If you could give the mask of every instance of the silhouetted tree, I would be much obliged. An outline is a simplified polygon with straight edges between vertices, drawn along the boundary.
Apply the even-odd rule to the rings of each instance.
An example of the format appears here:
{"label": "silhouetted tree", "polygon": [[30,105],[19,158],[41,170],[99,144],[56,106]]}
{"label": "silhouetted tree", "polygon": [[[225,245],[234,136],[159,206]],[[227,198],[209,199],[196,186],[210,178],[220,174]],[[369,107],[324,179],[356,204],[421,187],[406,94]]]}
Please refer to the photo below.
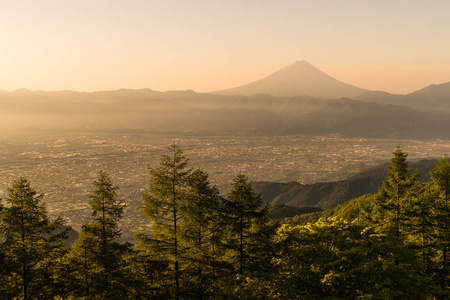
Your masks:
{"label": "silhouetted tree", "polygon": [[186,246],[186,260],[188,267],[189,275],[194,278],[192,291],[190,294],[198,299],[202,299],[210,296],[206,291],[215,279],[215,264],[217,263],[218,247],[218,240],[219,236],[223,231],[219,222],[220,218],[219,208],[220,202],[220,198],[218,189],[210,185],[207,173],[197,168],[189,177],[187,181],[188,190],[186,197],[186,204],[182,211],[183,217],[182,229],[183,233],[182,237]]}
{"label": "silhouetted tree", "polygon": [[439,246],[442,250],[441,270],[440,279],[440,284],[443,291],[447,298],[449,297],[448,282],[450,275],[450,271],[448,266],[450,242],[450,158],[446,155],[439,161],[434,169],[430,173],[432,180],[438,191],[439,195],[436,205],[437,210],[436,214],[437,234],[437,238]]}
{"label": "silhouetted tree", "polygon": [[7,294],[12,298],[17,297],[23,299],[43,299],[52,296],[52,266],[56,259],[64,254],[65,249],[63,244],[67,236],[68,229],[62,231],[62,218],[50,219],[47,215],[46,207],[42,202],[43,194],[38,195],[25,178],[14,181],[12,187],[8,189],[8,195],[6,199],[7,207],[3,208],[1,215],[0,234],[4,240],[2,246],[6,259],[7,271],[5,277],[8,283]]}
{"label": "silhouetted tree", "polygon": [[223,260],[231,266],[230,277],[222,277],[218,285],[219,291],[224,297],[251,298],[258,298],[263,297],[254,288],[248,281],[253,282],[258,282],[263,281],[272,275],[273,270],[271,259],[274,254],[273,247],[272,238],[275,232],[275,225],[270,221],[269,216],[271,209],[269,205],[262,208],[262,196],[257,194],[246,176],[242,174],[238,174],[233,180],[232,187],[228,197],[224,200],[221,208],[226,229],[224,241],[224,245],[227,250]]}
{"label": "silhouetted tree", "polygon": [[125,274],[123,268],[123,256],[130,251],[131,245],[120,241],[121,231],[118,224],[123,215],[124,205],[119,199],[117,193],[118,188],[114,186],[111,179],[106,172],[100,171],[97,178],[93,183],[93,189],[89,197],[89,204],[91,208],[93,220],[83,225],[82,230],[78,238],[73,245],[66,259],[66,264],[70,264],[72,268],[75,267],[72,273],[73,280],[70,284],[74,285],[73,293],[77,296],[91,297],[101,299],[124,299],[126,294],[126,283]]}

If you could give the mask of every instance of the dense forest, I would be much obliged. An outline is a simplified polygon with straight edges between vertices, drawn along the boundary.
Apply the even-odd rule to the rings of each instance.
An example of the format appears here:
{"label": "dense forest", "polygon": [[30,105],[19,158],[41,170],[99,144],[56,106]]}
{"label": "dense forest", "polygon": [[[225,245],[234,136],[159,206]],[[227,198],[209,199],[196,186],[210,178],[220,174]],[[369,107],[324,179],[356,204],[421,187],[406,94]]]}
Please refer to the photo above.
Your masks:
{"label": "dense forest", "polygon": [[229,194],[224,196],[209,182],[208,173],[199,169],[193,169],[179,147],[173,144],[156,167],[149,166],[150,178],[147,190],[142,193],[142,210],[152,227],[151,232],[137,231],[134,244],[122,242],[120,224],[125,207],[120,199],[118,189],[107,174],[101,170],[86,198],[92,211],[75,242],[68,248],[64,247],[69,228],[64,226],[62,217],[53,219],[48,216],[43,198],[24,177],[12,183],[2,204],[0,230],[0,299],[449,299],[450,198],[450,157],[444,156],[430,173],[431,182],[418,182],[418,172],[408,170],[407,154],[397,147],[388,166],[388,172],[378,192],[354,199],[331,210],[315,212],[280,221],[271,220],[272,205],[263,206],[262,196],[257,194],[246,176],[240,173],[234,178]]}

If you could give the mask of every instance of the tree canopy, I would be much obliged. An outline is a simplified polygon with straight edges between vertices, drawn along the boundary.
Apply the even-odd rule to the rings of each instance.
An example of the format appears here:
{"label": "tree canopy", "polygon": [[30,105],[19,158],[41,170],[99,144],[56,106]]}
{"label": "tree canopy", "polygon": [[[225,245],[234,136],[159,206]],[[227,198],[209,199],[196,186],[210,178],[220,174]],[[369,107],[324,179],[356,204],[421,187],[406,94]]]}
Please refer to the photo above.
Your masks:
{"label": "tree canopy", "polygon": [[417,182],[418,172],[408,170],[407,155],[399,146],[393,153],[386,176],[378,192],[354,199],[331,210],[316,212],[287,220],[270,220],[271,204],[264,206],[262,195],[256,193],[249,178],[243,174],[237,174],[232,181],[229,192],[224,196],[210,181],[207,171],[190,168],[188,159],[178,145],[171,145],[157,166],[149,166],[149,186],[142,194],[142,211],[148,219],[148,229],[136,229],[135,245],[123,241],[121,223],[126,207],[120,196],[120,191],[106,172],[100,171],[86,197],[86,202],[91,212],[82,227],[79,236],[68,250],[63,245],[68,233],[62,217],[50,218],[43,202],[44,195],[37,193],[26,179],[20,178],[12,183],[0,209],[0,299],[448,299],[450,230],[450,159],[445,155],[430,173],[432,182]]}

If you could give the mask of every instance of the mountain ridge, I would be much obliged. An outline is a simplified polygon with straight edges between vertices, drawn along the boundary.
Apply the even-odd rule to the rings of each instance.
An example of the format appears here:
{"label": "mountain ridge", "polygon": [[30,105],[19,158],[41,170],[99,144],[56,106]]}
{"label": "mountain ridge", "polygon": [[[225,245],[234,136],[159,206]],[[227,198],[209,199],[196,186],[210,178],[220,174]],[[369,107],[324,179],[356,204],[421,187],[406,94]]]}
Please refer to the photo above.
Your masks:
{"label": "mountain ridge", "polygon": [[370,91],[356,97],[354,99],[366,102],[373,102],[384,105],[397,105],[411,108],[422,111],[429,112],[450,113],[450,82],[439,84],[432,84],[409,94],[401,95],[391,94],[386,92],[376,91]]}
{"label": "mountain ridge", "polygon": [[[161,92],[148,89],[122,89],[114,91],[81,92],[71,91],[57,91],[53,92],[22,90],[0,93],[0,114],[4,128],[32,128],[73,130],[83,128],[94,128],[100,130],[118,130],[125,128],[136,130],[193,132],[213,134],[220,133],[242,133],[276,135],[331,135],[347,137],[418,139],[450,139],[450,92],[450,83],[427,86],[408,95],[394,95],[384,92],[370,91],[353,98],[324,99],[307,96],[274,96],[264,92],[254,96],[236,96],[201,93],[197,93],[191,90]],[[303,72],[302,69],[315,69],[308,62],[296,62],[280,70],[281,74]]]}
{"label": "mountain ridge", "polygon": [[256,134],[270,134],[334,135],[354,137],[417,139],[450,138],[450,133],[447,129],[450,125],[450,120],[447,115],[426,112],[406,106],[380,104],[370,100],[357,100],[348,98],[332,99],[323,99],[308,97],[276,97],[271,95],[243,96],[230,96],[196,93],[192,91],[179,91],[159,92],[148,89],[142,90],[122,90],[109,92],[87,93],[71,93],[66,97],[64,92],[26,92],[27,96],[23,97],[6,95],[0,95],[0,114],[3,118],[4,126],[30,126],[42,128],[66,128],[72,130],[78,128],[96,128],[104,130],[117,130],[123,128],[142,130],[162,130],[218,133],[223,132],[244,132]]}

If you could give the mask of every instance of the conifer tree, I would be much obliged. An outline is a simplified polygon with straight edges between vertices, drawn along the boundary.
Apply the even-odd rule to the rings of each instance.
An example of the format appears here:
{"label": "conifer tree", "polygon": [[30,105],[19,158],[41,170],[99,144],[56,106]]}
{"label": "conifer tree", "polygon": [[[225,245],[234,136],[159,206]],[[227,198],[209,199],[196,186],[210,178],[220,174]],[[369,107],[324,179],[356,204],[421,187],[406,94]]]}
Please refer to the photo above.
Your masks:
{"label": "conifer tree", "polygon": [[[8,283],[6,279],[7,272],[6,263],[5,251],[3,247],[3,241],[0,237],[0,294],[6,294],[7,292],[7,283]],[[1,215],[3,207],[2,203],[2,199],[0,196],[0,223],[1,221]],[[1,227],[1,222],[0,225]]]}
{"label": "conifer tree", "polygon": [[53,262],[65,252],[63,243],[67,237],[67,230],[61,230],[62,218],[50,219],[47,215],[46,207],[42,202],[43,194],[38,195],[25,178],[20,178],[9,188],[6,200],[8,207],[3,208],[1,215],[0,234],[4,240],[2,246],[5,254],[8,271],[4,276],[9,284],[6,293],[12,298],[16,297],[22,299],[42,299],[52,297],[52,277],[50,273]]}
{"label": "conifer tree", "polygon": [[268,261],[263,262],[270,254],[267,248],[262,251],[261,247],[270,246],[270,239],[274,229],[269,220],[270,206],[268,205],[261,210],[262,203],[262,198],[261,194],[256,194],[254,189],[246,176],[242,174],[238,174],[233,181],[232,188],[227,199],[224,202],[223,211],[229,232],[228,233],[229,238],[226,245],[229,251],[231,262],[240,277],[251,270],[261,270],[268,265]]}
{"label": "conifer tree", "polygon": [[207,173],[197,168],[188,178],[188,193],[186,199],[186,204],[183,210],[184,220],[182,227],[183,233],[183,238],[186,243],[187,251],[186,257],[190,264],[190,272],[194,278],[195,286],[194,291],[197,299],[204,299],[207,295],[207,287],[210,286],[214,278],[214,266],[216,262],[217,249],[219,236],[222,231],[220,227],[219,218],[219,212],[220,198],[218,189],[210,185]]}
{"label": "conifer tree", "polygon": [[441,287],[447,295],[447,297],[449,296],[448,285],[448,281],[450,276],[449,263],[450,235],[450,159],[446,154],[436,165],[436,166],[430,173],[432,179],[435,186],[436,186],[439,193],[439,197],[437,203],[436,221],[437,227],[437,237],[439,246],[442,250],[442,256],[440,282]]}
{"label": "conifer tree", "polygon": [[118,188],[114,186],[112,181],[106,172],[100,171],[97,178],[93,183],[93,189],[89,197],[89,204],[91,208],[93,220],[83,225],[80,235],[73,245],[69,254],[66,260],[68,264],[76,267],[73,273],[75,289],[74,292],[76,296],[92,297],[102,299],[123,299],[126,293],[125,276],[123,269],[123,262],[122,258],[130,249],[131,245],[120,241],[121,231],[118,224],[123,215],[124,205],[119,199],[117,192]]}
{"label": "conifer tree", "polygon": [[181,284],[182,258],[183,251],[181,234],[182,212],[186,203],[187,187],[187,183],[191,170],[187,169],[188,161],[181,150],[177,145],[173,144],[169,149],[169,155],[162,155],[160,166],[155,168],[149,167],[151,177],[149,190],[143,194],[143,199],[144,203],[142,209],[144,213],[151,222],[153,231],[151,237],[140,236],[140,241],[144,244],[147,249],[151,249],[155,259],[161,261],[165,261],[170,265],[167,276],[170,278],[165,285],[170,294],[177,300],[181,297],[182,288]]}
{"label": "conifer tree", "polygon": [[86,227],[84,225],[78,237],[72,245],[69,252],[59,263],[57,277],[60,283],[64,288],[59,295],[64,296],[68,295],[76,298],[89,299],[96,294],[95,289],[95,282],[97,278],[99,268],[97,258],[95,252],[96,248],[95,245],[98,244],[98,239],[90,233],[86,231]]}
{"label": "conifer tree", "polygon": [[430,269],[431,267],[431,260],[435,253],[433,253],[434,243],[435,220],[436,216],[436,200],[437,196],[435,191],[429,183],[417,182],[414,187],[411,188],[408,194],[408,200],[405,204],[405,214],[408,220],[406,224],[407,236],[407,240],[411,243],[413,247],[419,250],[421,260],[425,270]]}
{"label": "conifer tree", "polygon": [[131,254],[125,257],[125,270],[127,277],[129,299],[165,299],[170,298],[171,295],[167,292],[167,289],[164,285],[164,274],[169,268],[167,261],[163,260],[147,247],[148,238],[142,234],[138,234],[139,243]]}
{"label": "conifer tree", "polygon": [[388,172],[378,193],[378,227],[387,235],[399,240],[401,236],[401,229],[405,219],[405,198],[407,195],[408,191],[415,183],[420,174],[416,171],[408,175],[408,169],[407,154],[398,146],[396,150],[393,154],[394,155],[388,167]]}

